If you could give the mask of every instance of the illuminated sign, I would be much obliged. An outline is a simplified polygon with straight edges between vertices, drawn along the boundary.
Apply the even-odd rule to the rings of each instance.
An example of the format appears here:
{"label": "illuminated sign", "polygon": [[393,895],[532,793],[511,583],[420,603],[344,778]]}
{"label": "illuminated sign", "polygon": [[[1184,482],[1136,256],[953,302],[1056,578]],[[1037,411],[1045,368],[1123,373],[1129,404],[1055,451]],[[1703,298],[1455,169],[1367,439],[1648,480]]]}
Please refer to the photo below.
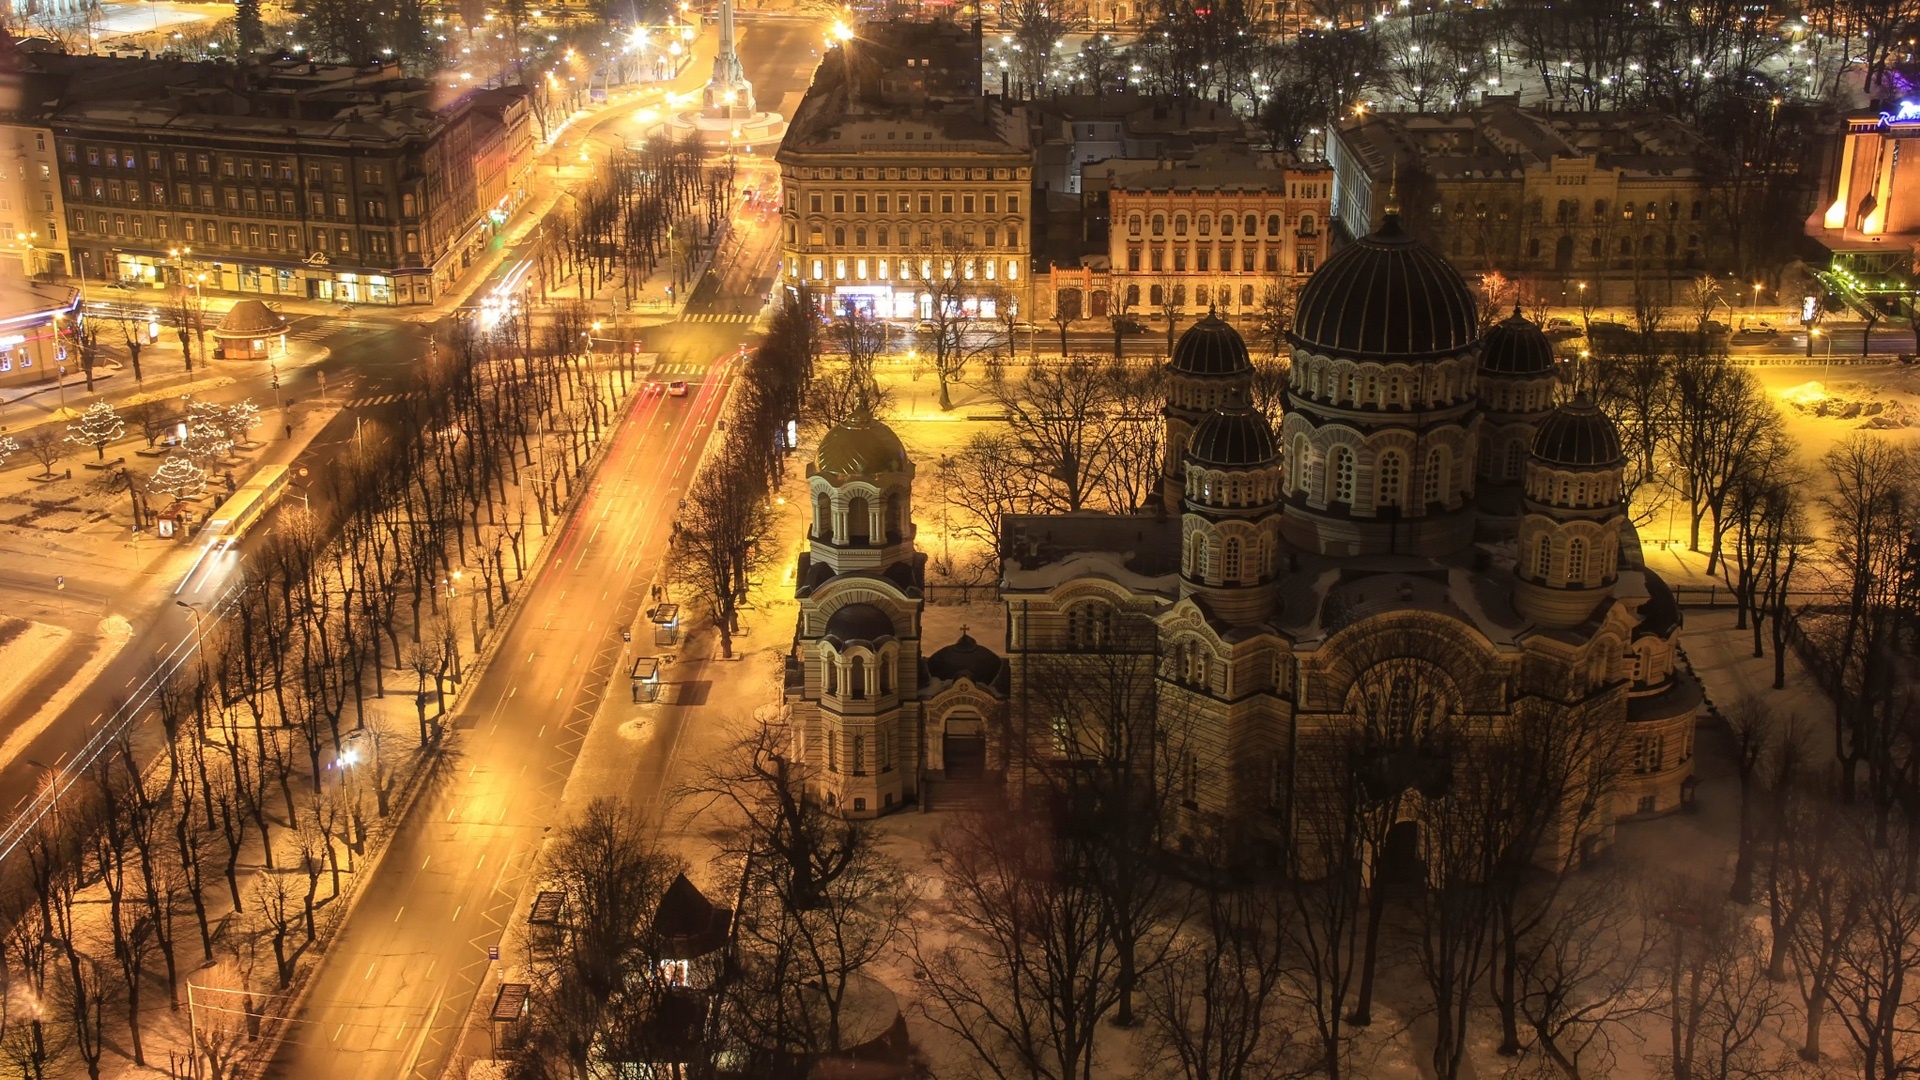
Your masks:
{"label": "illuminated sign", "polygon": [[1920,123],[1920,104],[1912,101],[1901,101],[1894,112],[1882,112],[1880,116],[1883,124],[1907,124]]}
{"label": "illuminated sign", "polygon": [[0,337],[0,349],[10,349],[24,344],[27,339],[25,335],[17,334]]}

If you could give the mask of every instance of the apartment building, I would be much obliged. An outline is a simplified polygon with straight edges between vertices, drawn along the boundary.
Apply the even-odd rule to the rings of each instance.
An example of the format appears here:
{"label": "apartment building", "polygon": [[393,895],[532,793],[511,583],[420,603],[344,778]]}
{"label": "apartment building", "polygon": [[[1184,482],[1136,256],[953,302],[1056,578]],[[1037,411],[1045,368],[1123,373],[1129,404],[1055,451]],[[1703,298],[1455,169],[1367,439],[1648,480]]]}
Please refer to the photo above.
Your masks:
{"label": "apartment building", "polygon": [[1247,315],[1257,310],[1269,285],[1281,285],[1290,291],[1317,269],[1328,254],[1332,175],[1326,165],[1296,165],[1264,155],[1232,155],[1222,152],[1202,154],[1190,162],[1116,176],[1109,191],[1109,264],[1116,300],[1127,310],[1149,313],[1203,314],[1211,310],[1226,318]]}
{"label": "apartment building", "polygon": [[23,125],[0,125],[0,276],[16,275],[23,278],[64,272],[67,264],[64,229],[64,210],[51,130]]}
{"label": "apartment building", "polygon": [[981,92],[978,31],[943,23],[869,23],[825,57],[776,154],[784,189],[782,279],[789,290],[807,289],[825,308],[901,319],[928,318],[939,294],[985,316],[997,313],[1003,304],[1023,305],[1028,294],[1032,212],[1032,154],[1025,113]]}
{"label": "apartment building", "polygon": [[1609,303],[1626,302],[1635,286],[1648,281],[1680,282],[1725,266],[1724,200],[1715,196],[1704,137],[1672,118],[1653,114],[1541,111],[1501,99],[1462,113],[1369,113],[1341,124],[1328,144],[1333,171],[1333,211],[1347,237],[1365,236],[1377,228],[1396,194],[1404,224],[1470,278],[1490,270],[1550,285],[1586,281]]}
{"label": "apartment building", "polygon": [[518,91],[459,92],[402,77],[398,70],[278,61],[245,67],[89,57],[33,57],[36,79],[57,89],[35,121],[51,133],[70,269],[85,280],[155,287],[188,278],[227,292],[386,305],[430,303],[451,288],[524,195],[534,149],[527,101]]}

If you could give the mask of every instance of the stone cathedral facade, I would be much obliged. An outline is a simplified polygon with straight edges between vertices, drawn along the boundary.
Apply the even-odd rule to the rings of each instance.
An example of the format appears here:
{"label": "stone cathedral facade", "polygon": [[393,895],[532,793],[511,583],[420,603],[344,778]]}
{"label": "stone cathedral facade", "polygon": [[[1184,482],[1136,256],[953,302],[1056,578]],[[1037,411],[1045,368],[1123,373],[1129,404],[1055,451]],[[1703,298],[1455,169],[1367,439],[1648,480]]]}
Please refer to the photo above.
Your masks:
{"label": "stone cathedral facade", "polygon": [[848,816],[877,815],[917,802],[940,810],[948,788],[1017,792],[1029,763],[1070,751],[1058,700],[1062,658],[1119,657],[1110,675],[1163,723],[1185,731],[1173,781],[1191,818],[1261,836],[1284,831],[1306,786],[1297,774],[1300,746],[1362,722],[1381,670],[1421,671],[1420,726],[1452,716],[1515,724],[1540,710],[1617,733],[1620,779],[1584,844],[1605,844],[1616,821],[1671,811],[1690,799],[1697,684],[1674,664],[1679,612],[1671,591],[1642,561],[1623,500],[1621,443],[1608,420],[1586,399],[1564,394],[1546,337],[1517,313],[1481,334],[1474,298],[1458,274],[1389,218],[1380,230],[1333,255],[1300,293],[1279,428],[1250,404],[1254,370],[1239,334],[1211,315],[1186,330],[1169,361],[1161,503],[1152,513],[1009,517],[1002,522],[1000,596],[1008,611],[1005,641],[922,642],[923,558],[914,548],[912,456],[886,425],[865,416],[823,437],[809,475],[812,521],[798,585],[801,612],[786,670],[792,749],[819,795]]}

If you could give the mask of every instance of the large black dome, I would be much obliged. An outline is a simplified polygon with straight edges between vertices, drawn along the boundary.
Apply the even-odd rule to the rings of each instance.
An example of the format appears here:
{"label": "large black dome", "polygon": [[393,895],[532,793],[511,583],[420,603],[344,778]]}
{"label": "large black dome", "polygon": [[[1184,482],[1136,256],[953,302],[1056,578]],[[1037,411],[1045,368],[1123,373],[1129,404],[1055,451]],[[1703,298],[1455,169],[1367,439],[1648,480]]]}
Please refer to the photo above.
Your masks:
{"label": "large black dome", "polygon": [[1548,375],[1554,370],[1554,359],[1551,344],[1539,326],[1523,317],[1517,309],[1512,316],[1491,328],[1482,340],[1481,369],[1483,373],[1523,376]]}
{"label": "large black dome", "polygon": [[1259,411],[1244,405],[1233,405],[1213,410],[1198,423],[1186,445],[1186,455],[1197,464],[1236,467],[1258,466],[1270,463],[1277,455],[1276,445],[1269,423]]}
{"label": "large black dome", "polygon": [[1572,402],[1560,406],[1546,416],[1537,427],[1532,446],[1532,455],[1538,460],[1553,465],[1576,467],[1612,466],[1620,463],[1623,457],[1621,445],[1613,424],[1583,392]]}
{"label": "large black dome", "polygon": [[1317,353],[1379,359],[1421,359],[1457,353],[1469,347],[1477,336],[1476,305],[1463,279],[1441,257],[1402,230],[1397,215],[1388,215],[1380,229],[1333,254],[1302,288],[1289,338],[1298,346]]}
{"label": "large black dome", "polygon": [[871,604],[855,602],[840,608],[829,617],[825,627],[825,636],[839,644],[854,642],[877,642],[894,636],[893,620],[881,609]]}
{"label": "large black dome", "polygon": [[1177,374],[1212,377],[1245,375],[1253,371],[1248,351],[1240,333],[1210,310],[1207,316],[1192,325],[1178,338],[1167,369]]}

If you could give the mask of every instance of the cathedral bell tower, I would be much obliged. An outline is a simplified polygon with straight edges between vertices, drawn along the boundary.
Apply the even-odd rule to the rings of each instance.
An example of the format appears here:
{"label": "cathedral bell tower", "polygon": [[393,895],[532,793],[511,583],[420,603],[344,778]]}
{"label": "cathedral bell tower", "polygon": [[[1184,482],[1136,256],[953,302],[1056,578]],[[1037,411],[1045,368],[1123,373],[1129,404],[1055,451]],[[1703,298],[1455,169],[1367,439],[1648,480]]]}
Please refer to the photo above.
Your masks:
{"label": "cathedral bell tower", "polygon": [[1169,376],[1168,400],[1163,414],[1165,418],[1164,458],[1161,485],[1164,508],[1169,514],[1182,512],[1185,477],[1184,452],[1190,436],[1208,412],[1236,400],[1243,404],[1250,402],[1253,370],[1247,349],[1239,333],[1210,310],[1207,316],[1189,327],[1179,338],[1166,369]]}
{"label": "cathedral bell tower", "polygon": [[1618,577],[1619,532],[1626,515],[1623,490],[1624,460],[1618,436],[1610,420],[1583,393],[1547,415],[1537,428],[1525,469],[1514,604],[1519,612],[1542,626],[1565,628],[1583,623],[1611,591]]}
{"label": "cathedral bell tower", "polygon": [[1274,612],[1274,579],[1279,561],[1279,506],[1282,476],[1280,457],[1269,422],[1234,391],[1223,406],[1208,413],[1192,431],[1183,451],[1182,596],[1199,595],[1214,616],[1240,626],[1263,621]]}

